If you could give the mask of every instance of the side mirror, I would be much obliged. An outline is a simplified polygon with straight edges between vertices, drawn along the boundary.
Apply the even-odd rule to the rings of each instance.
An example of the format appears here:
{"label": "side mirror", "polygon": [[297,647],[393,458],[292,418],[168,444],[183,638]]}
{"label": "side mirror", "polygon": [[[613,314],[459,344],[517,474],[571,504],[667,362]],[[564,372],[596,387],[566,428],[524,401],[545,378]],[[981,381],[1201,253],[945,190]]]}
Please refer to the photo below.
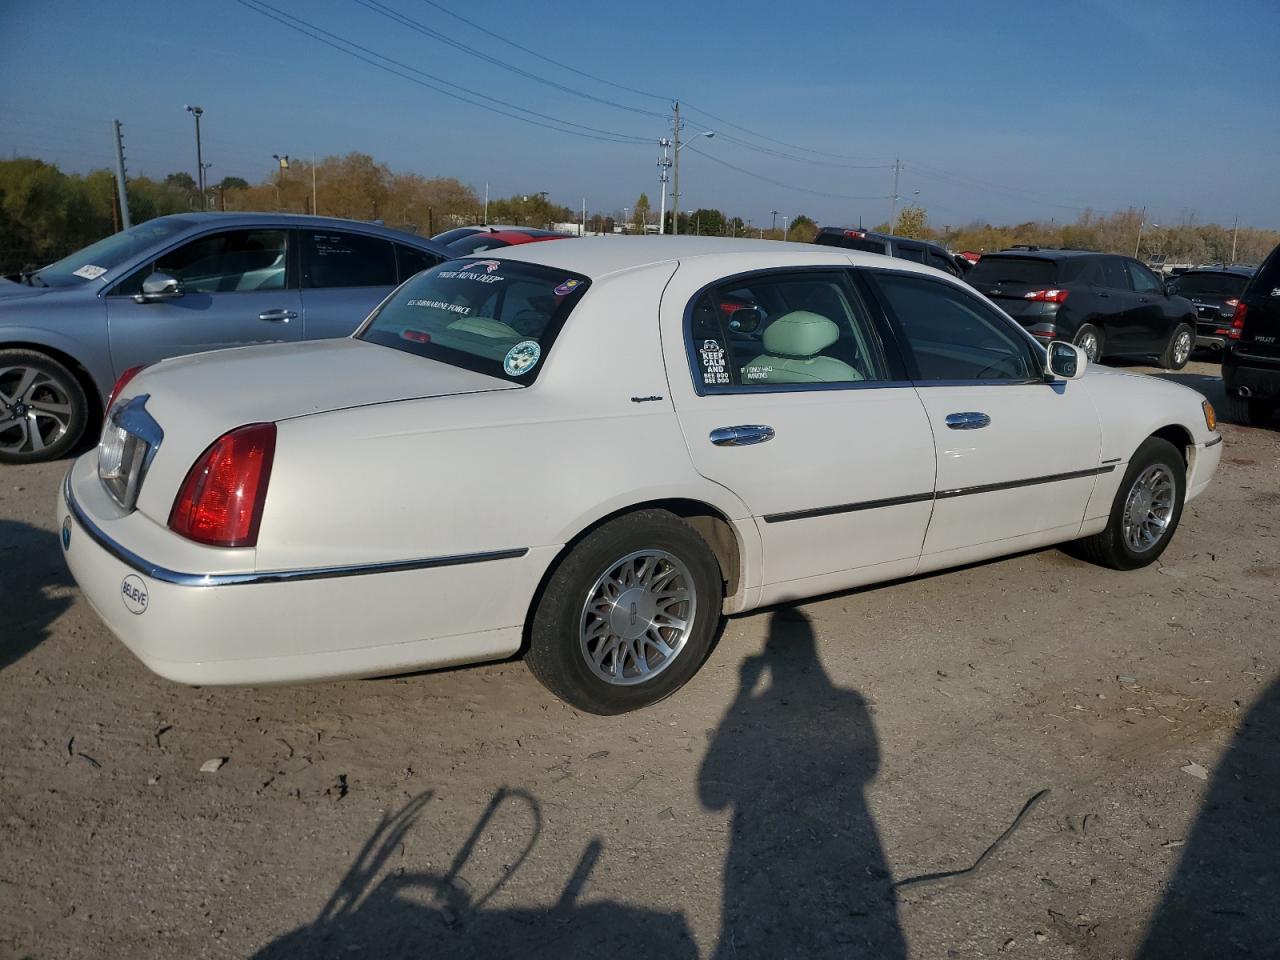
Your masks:
{"label": "side mirror", "polygon": [[133,296],[136,303],[144,303],[176,298],[183,296],[183,285],[179,279],[163,272],[156,271],[150,274],[143,282],[141,292]]}
{"label": "side mirror", "polygon": [[1061,341],[1053,341],[1048,345],[1045,371],[1047,379],[1055,381],[1064,380],[1075,380],[1083,377],[1088,363],[1087,357],[1083,350],[1071,344]]}
{"label": "side mirror", "polygon": [[1166,296],[1176,296],[1178,289],[1176,281],[1166,281],[1163,288]]}
{"label": "side mirror", "polygon": [[759,329],[763,318],[761,312],[758,308],[747,307],[735,311],[728,321],[728,327],[735,332],[748,333],[753,333]]}

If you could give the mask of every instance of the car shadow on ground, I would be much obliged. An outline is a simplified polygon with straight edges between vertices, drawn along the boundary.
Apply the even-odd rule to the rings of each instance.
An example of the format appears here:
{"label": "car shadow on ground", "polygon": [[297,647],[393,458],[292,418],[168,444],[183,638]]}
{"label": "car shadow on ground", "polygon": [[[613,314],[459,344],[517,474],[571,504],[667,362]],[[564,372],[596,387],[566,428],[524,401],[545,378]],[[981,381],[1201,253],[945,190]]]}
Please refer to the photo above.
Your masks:
{"label": "car shadow on ground", "polygon": [[61,554],[56,535],[18,521],[0,520],[0,670],[7,668],[22,658],[47,637],[49,627],[71,604],[70,596],[56,595],[57,590],[71,586],[71,578]]}
{"label": "car shadow on ground", "polygon": [[[878,766],[878,742],[867,705],[858,692],[834,686],[820,663],[812,624],[802,614],[787,608],[773,611],[764,650],[742,661],[738,692],[713,735],[699,772],[698,795],[707,810],[732,810],[723,878],[723,912],[715,957],[906,957],[889,873],[864,793]],[[698,958],[699,952],[683,915],[625,901],[582,897],[597,863],[608,851],[599,838],[588,841],[555,900],[542,905],[502,908],[490,905],[507,881],[533,857],[542,828],[542,806],[527,791],[499,789],[444,871],[385,870],[430,802],[431,793],[421,794],[377,826],[315,921],[275,939],[255,956],[260,960],[298,960],[322,957],[443,958],[619,957]],[[522,850],[483,893],[462,880],[462,873],[505,804],[527,810],[527,839]],[[681,881],[696,887],[707,878],[687,876]]]}
{"label": "car shadow on ground", "polygon": [[1278,677],[1254,702],[1216,772],[1183,852],[1182,859],[1153,918],[1138,956],[1140,960],[1204,960],[1226,956],[1277,956],[1275,916],[1280,889],[1280,681]]}

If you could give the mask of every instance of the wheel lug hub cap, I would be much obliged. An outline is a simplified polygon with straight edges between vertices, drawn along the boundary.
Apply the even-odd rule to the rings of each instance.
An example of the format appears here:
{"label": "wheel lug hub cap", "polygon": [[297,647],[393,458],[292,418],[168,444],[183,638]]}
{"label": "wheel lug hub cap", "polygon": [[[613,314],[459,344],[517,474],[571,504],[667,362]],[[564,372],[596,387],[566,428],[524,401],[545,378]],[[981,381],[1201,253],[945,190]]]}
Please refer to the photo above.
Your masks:
{"label": "wheel lug hub cap", "polygon": [[15,416],[20,417],[26,416],[29,409],[26,403],[19,401],[12,407],[12,411]]}
{"label": "wheel lug hub cap", "polygon": [[611,628],[616,635],[628,640],[633,640],[643,636],[649,627],[656,612],[656,604],[653,594],[643,586],[625,591],[619,598],[609,618]]}

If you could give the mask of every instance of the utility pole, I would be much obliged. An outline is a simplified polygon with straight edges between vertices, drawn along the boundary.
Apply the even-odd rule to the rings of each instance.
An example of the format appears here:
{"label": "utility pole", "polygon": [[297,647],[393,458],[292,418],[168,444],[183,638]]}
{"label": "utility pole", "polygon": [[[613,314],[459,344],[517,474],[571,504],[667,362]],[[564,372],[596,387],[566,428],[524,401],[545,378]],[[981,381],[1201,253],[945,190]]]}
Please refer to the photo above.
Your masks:
{"label": "utility pole", "polygon": [[1139,253],[1143,228],[1145,223],[1145,213],[1146,207],[1144,205],[1141,211],[1134,256],[1135,260],[1139,257]]}
{"label": "utility pole", "polygon": [[485,226],[488,224],[489,217],[488,213],[489,207],[489,185],[486,181],[485,186],[484,212],[484,216],[483,220]]}
{"label": "utility pole", "polygon": [[581,214],[581,218],[580,237],[585,237],[586,233],[586,213],[585,198],[582,199]]}
{"label": "utility pole", "polygon": [[202,107],[186,105],[185,109],[192,114],[195,120],[195,127],[197,158],[198,181],[197,185],[201,196],[201,209],[205,208],[206,203],[205,196],[205,187],[204,166],[202,158],[201,145],[200,122],[203,112]]}
{"label": "utility pole", "polygon": [[783,217],[784,223],[784,241],[786,241],[788,237],[790,217],[785,216]]}
{"label": "utility pole", "polygon": [[113,129],[115,144],[117,191],[119,199],[119,206],[123,229],[131,228],[131,223],[127,197],[123,142],[120,122],[113,119]]}
{"label": "utility pole", "polygon": [[668,153],[671,142],[668,138],[663,137],[658,141],[663,150],[662,156],[658,162],[660,170],[660,204],[659,235],[665,234],[665,216],[667,189],[667,185],[669,181],[669,168],[673,165]]}
{"label": "utility pole", "polygon": [[679,163],[681,122],[679,101],[675,99],[673,103],[674,119],[673,123],[674,129],[674,158],[672,199],[673,219],[673,235],[678,235],[678,216],[680,196],[679,185]]}
{"label": "utility pole", "polygon": [[316,158],[313,152],[311,168],[312,180],[312,215],[318,216],[316,180]]}
{"label": "utility pole", "polygon": [[1238,224],[1238,213],[1233,220],[1232,246],[1230,262],[1235,264],[1237,246]]}
{"label": "utility pole", "polygon": [[897,205],[899,198],[899,180],[901,168],[900,158],[895,158],[893,188],[891,199],[891,205],[889,223],[889,228],[892,233],[895,225]]}

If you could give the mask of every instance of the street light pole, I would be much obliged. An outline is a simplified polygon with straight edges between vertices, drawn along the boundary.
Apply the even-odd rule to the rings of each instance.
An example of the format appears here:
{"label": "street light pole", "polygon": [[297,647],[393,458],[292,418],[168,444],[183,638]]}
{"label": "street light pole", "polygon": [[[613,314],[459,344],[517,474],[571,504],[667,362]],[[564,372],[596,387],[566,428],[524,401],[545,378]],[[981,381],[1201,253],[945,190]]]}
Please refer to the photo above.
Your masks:
{"label": "street light pole", "polygon": [[786,241],[788,237],[789,226],[789,222],[790,218],[786,216],[783,217],[784,225],[784,241]]}
{"label": "street light pole", "polygon": [[195,130],[197,157],[197,183],[201,198],[201,209],[205,209],[205,189],[204,166],[202,158],[200,123],[203,112],[202,108],[198,106],[185,105],[185,110],[193,115],[195,122]]}

